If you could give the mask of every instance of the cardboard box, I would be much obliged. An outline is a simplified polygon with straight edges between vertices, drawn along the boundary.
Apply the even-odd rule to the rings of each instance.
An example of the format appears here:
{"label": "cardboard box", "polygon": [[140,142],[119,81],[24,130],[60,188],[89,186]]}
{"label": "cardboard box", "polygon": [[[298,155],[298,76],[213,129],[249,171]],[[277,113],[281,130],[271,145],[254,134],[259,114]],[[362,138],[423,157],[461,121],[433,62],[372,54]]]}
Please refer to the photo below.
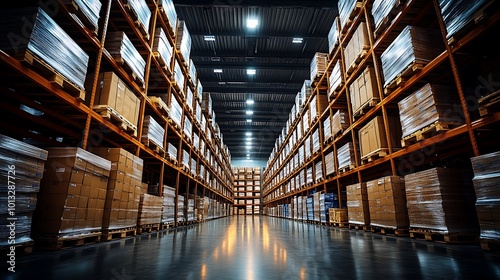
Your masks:
{"label": "cardboard box", "polygon": [[[361,159],[365,158],[373,153],[384,149],[388,149],[388,145],[385,131],[384,122],[382,116],[377,116],[369,122],[362,128],[359,130],[358,134],[360,145]],[[401,147],[401,143],[399,139],[401,138],[401,132],[397,125],[396,119],[392,116],[388,116],[389,126],[391,130],[391,140],[393,148],[394,149]]]}
{"label": "cardboard box", "polygon": [[368,65],[364,70],[349,86],[353,115],[357,115],[358,111],[363,108],[369,103],[373,103],[376,101],[380,100],[379,92],[376,78],[374,68]]}

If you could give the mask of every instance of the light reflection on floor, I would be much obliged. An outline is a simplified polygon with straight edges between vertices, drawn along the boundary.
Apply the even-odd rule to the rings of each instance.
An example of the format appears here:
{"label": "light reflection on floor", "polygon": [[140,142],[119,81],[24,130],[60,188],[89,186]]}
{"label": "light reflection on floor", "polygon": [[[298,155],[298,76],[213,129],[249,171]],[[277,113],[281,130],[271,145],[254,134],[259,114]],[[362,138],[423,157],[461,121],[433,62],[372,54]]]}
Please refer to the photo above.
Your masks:
{"label": "light reflection on floor", "polygon": [[453,246],[348,230],[261,216],[235,216],[210,221],[197,225],[169,232],[165,231],[104,243],[56,252],[37,252],[17,260],[16,273],[1,272],[2,279],[115,279],[120,280],[143,279],[232,279],[250,280],[267,279],[364,279],[376,277],[382,279],[430,279],[434,278],[451,279],[500,279],[500,254],[486,253],[480,250],[478,245]]}

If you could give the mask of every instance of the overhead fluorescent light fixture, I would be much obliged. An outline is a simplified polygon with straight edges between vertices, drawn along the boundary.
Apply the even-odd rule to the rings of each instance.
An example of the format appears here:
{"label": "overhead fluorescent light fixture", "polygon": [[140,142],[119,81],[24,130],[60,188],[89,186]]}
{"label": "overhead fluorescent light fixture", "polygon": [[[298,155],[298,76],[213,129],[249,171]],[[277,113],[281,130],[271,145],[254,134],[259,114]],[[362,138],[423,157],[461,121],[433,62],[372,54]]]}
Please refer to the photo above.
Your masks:
{"label": "overhead fluorescent light fixture", "polygon": [[204,38],[204,40],[208,42],[211,41],[215,41],[215,36],[213,35],[205,35]]}
{"label": "overhead fluorescent light fixture", "polygon": [[250,157],[250,154],[247,154],[247,157]]}
{"label": "overhead fluorescent light fixture", "polygon": [[246,104],[249,105],[253,105],[255,103],[254,100],[250,99],[248,99],[247,101],[246,99]]}
{"label": "overhead fluorescent light fixture", "polygon": [[246,139],[247,141],[251,141],[253,139],[251,137],[247,137]]}
{"label": "overhead fluorescent light fixture", "polygon": [[223,73],[223,70],[221,69],[214,69],[214,71],[213,69],[214,73]]}
{"label": "overhead fluorescent light fixture", "polygon": [[246,115],[253,115],[253,111],[246,111]]}
{"label": "overhead fluorescent light fixture", "polygon": [[247,69],[247,75],[255,75],[256,74],[256,70],[254,69]]}
{"label": "overhead fluorescent light fixture", "polygon": [[250,132],[246,132],[245,135],[248,136],[252,136],[252,133]]}
{"label": "overhead fluorescent light fixture", "polygon": [[252,123],[252,120],[251,119],[247,119],[246,122],[248,123]]}
{"label": "overhead fluorescent light fixture", "polygon": [[303,43],[303,38],[293,38],[292,43],[299,44]]}
{"label": "overhead fluorescent light fixture", "polygon": [[250,18],[248,19],[247,20],[247,27],[251,29],[253,29],[257,27],[259,23],[258,19],[254,18]]}

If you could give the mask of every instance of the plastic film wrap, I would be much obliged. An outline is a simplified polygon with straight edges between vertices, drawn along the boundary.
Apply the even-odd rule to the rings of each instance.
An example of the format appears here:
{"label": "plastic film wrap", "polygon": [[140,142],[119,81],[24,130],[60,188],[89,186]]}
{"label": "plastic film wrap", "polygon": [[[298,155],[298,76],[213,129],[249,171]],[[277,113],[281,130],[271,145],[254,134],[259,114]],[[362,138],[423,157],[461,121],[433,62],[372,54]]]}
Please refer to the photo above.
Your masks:
{"label": "plastic film wrap", "polygon": [[[310,67],[310,77],[311,81],[314,81],[319,79],[326,71],[326,70],[328,63],[328,54],[326,53],[321,53],[317,52],[314,56],[311,62]],[[306,99],[307,101],[307,96]]]}
{"label": "plastic film wrap", "polygon": [[332,135],[334,136],[343,131],[349,127],[348,117],[348,113],[344,110],[343,109],[339,109],[332,117],[331,126]]}
{"label": "plastic film wrap", "polygon": [[315,178],[317,182],[322,181],[323,178],[322,161],[320,161],[315,164]]}
{"label": "plastic film wrap", "polygon": [[190,158],[189,153],[188,151],[183,149],[182,165],[187,168],[190,169]]}
{"label": "plastic film wrap", "polygon": [[155,35],[153,45],[153,52],[157,52],[159,56],[160,62],[163,66],[170,68],[172,58],[173,54],[173,47],[168,39],[168,38],[165,32],[162,28],[157,28],[155,31]]}
{"label": "plastic film wrap", "polygon": [[[86,77],[89,57],[85,52],[54,20],[41,8],[24,8],[20,9],[3,9],[0,13],[0,45],[0,49],[8,52],[12,54],[16,57],[24,58],[24,52],[29,51],[42,60],[63,76],[76,85],[81,89],[85,89],[84,85]],[[17,35],[15,44],[11,42],[13,35]],[[31,29],[25,30],[26,23],[30,23]]]}
{"label": "plastic film wrap", "polygon": [[196,87],[197,84],[197,72],[196,67],[192,59],[190,59],[189,68],[189,76],[191,80]]}
{"label": "plastic film wrap", "polygon": [[475,200],[470,178],[466,175],[469,173],[462,170],[447,168],[433,168],[426,170],[411,174],[405,176],[405,183],[407,203],[409,219],[411,227],[443,231],[451,233],[454,232],[473,232],[477,230],[477,220],[474,210],[474,204]]}
{"label": "plastic film wrap", "polygon": [[310,158],[311,156],[311,137],[309,136],[307,136],[305,141],[304,142],[304,157],[306,160]]}
{"label": "plastic film wrap", "polygon": [[454,35],[470,22],[474,20],[474,16],[477,11],[487,3],[490,1],[488,0],[474,0],[468,1],[446,0],[440,0],[439,5],[441,9],[441,13],[447,30],[447,37],[448,39]]}
{"label": "plastic film wrap", "polygon": [[337,60],[333,68],[329,78],[329,97],[331,100],[335,92],[338,91],[342,83],[341,72],[340,66],[340,62],[341,61]]}
{"label": "plastic film wrap", "polygon": [[164,136],[165,134],[165,130],[152,116],[148,115],[147,114],[144,118],[143,137],[142,135],[143,138],[147,137],[148,140],[153,142],[153,143],[159,147],[164,148],[163,143]]}
{"label": "plastic film wrap", "polygon": [[395,176],[388,176],[366,182],[367,191],[370,216],[370,225],[387,228],[407,229],[409,226],[408,215],[406,206],[405,187],[405,183],[404,178]]}
{"label": "plastic film wrap", "polygon": [[139,226],[146,225],[157,224],[161,223],[163,206],[164,199],[158,196],[147,194],[142,194],[140,197],[137,225]]}
{"label": "plastic film wrap", "polygon": [[128,65],[132,71],[140,80],[143,84],[145,82],[144,77],[145,65],[146,65],[145,61],[133,44],[124,32],[108,32],[105,44],[105,46],[108,51],[115,59]]}
{"label": "plastic film wrap", "polygon": [[400,120],[403,132],[402,137],[405,137],[423,128],[432,124],[437,121],[442,122],[458,124],[464,123],[464,120],[458,114],[452,113],[450,109],[455,105],[459,104],[458,95],[450,91],[449,87],[429,84],[427,84],[421,88],[402,100],[398,103]]}
{"label": "plastic film wrap", "polygon": [[341,27],[341,28],[345,28],[344,27],[350,18],[351,13],[353,12],[355,8],[358,1],[356,0],[339,0],[338,3],[339,16]]}
{"label": "plastic film wrap", "polygon": [[[87,169],[83,165],[87,163],[97,167],[101,168],[105,171],[111,171],[111,162],[101,157],[80,148],[76,147],[52,147],[46,149],[49,153],[49,158],[53,159],[54,158],[67,158],[71,160],[67,163],[74,162],[86,162],[81,165],[75,164],[74,167],[83,170]],[[76,158],[76,161],[72,160]]]}
{"label": "plastic film wrap", "polygon": [[325,176],[328,176],[335,173],[335,165],[334,152],[332,151],[325,155]]}
{"label": "plastic film wrap", "polygon": [[397,5],[401,2],[403,1],[399,0],[374,0],[371,11],[374,21],[375,25],[375,29],[377,29],[385,18],[390,15],[390,14],[396,6]]}
{"label": "plastic film wrap", "polygon": [[79,9],[85,16],[93,26],[95,31],[96,30],[98,29],[98,23],[100,16],[100,12],[102,4],[99,0],[73,0],[77,5]]}
{"label": "plastic film wrap", "polygon": [[177,31],[177,35],[178,37],[176,41],[176,46],[177,50],[179,50],[184,61],[189,62],[191,49],[191,45],[192,43],[190,34],[186,25],[185,21],[181,20],[178,21]]}
{"label": "plastic film wrap", "polygon": [[185,89],[185,77],[181,67],[181,65],[177,59],[176,62],[174,66],[174,77],[175,83],[179,86],[181,94],[184,95]]}
{"label": "plastic film wrap", "polygon": [[183,130],[186,137],[188,139],[191,141],[192,139],[192,126],[191,122],[186,114],[184,117]]}
{"label": "plastic film wrap", "polygon": [[331,119],[329,114],[323,122],[323,129],[324,141],[326,141],[332,136],[331,123]]}
{"label": "plastic film wrap", "polygon": [[319,128],[316,128],[313,133],[312,136],[312,143],[313,147],[312,150],[313,154],[315,154],[320,151],[321,146],[320,145]]}
{"label": "plastic film wrap", "polygon": [[473,183],[477,200],[475,204],[480,228],[480,237],[484,239],[491,239],[500,240],[500,233],[498,229],[500,226],[500,188],[497,187],[500,185],[500,152],[495,152],[471,158],[472,166],[474,172]]}
{"label": "plastic film wrap", "polygon": [[348,217],[349,223],[365,225],[370,225],[370,215],[368,203],[368,198],[367,194],[366,183],[359,183],[355,184],[346,186],[347,207],[348,209],[349,215]]}
{"label": "plastic film wrap", "polygon": [[207,115],[210,116],[212,116],[213,112],[212,101],[210,93],[206,92],[203,92],[202,105],[202,112]]}
{"label": "plastic film wrap", "polygon": [[350,165],[354,165],[355,161],[354,154],[354,147],[352,143],[353,142],[349,142],[342,146],[342,147],[338,148],[337,152],[338,168],[341,169],[345,167],[349,167]]}
{"label": "plastic film wrap", "polygon": [[144,29],[147,33],[149,30],[149,28],[151,16],[151,12],[149,9],[148,5],[145,0],[124,0],[124,4],[129,4],[132,9],[137,15],[138,20],[141,22],[144,27]]}
{"label": "plastic film wrap", "polygon": [[175,97],[176,96],[172,96],[171,100],[170,109],[170,116],[175,123],[180,127],[182,127],[182,108],[181,106]]}
{"label": "plastic film wrap", "polygon": [[338,17],[336,17],[329,31],[328,36],[329,53],[332,53],[337,45],[338,43],[339,32],[338,27]]}
{"label": "plastic film wrap", "polygon": [[178,18],[173,1],[171,0],[158,0],[158,5],[162,13],[167,17],[168,21],[172,28],[172,31],[176,29],[177,20]]}

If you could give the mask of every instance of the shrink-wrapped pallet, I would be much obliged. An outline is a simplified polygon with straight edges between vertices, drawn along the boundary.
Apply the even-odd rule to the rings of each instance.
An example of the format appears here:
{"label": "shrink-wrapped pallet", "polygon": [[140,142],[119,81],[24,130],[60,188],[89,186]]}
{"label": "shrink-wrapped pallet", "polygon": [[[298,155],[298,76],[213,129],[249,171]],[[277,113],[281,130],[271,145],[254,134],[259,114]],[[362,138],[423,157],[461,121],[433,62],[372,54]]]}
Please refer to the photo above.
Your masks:
{"label": "shrink-wrapped pallet", "polygon": [[448,40],[470,22],[474,21],[474,17],[475,13],[479,10],[486,4],[490,2],[489,0],[474,0],[468,1],[446,0],[440,0],[439,3],[443,20],[446,26]]}
{"label": "shrink-wrapped pallet", "polygon": [[178,195],[177,200],[177,222],[184,222],[186,221],[185,210],[186,205],[185,202],[185,196],[181,195]]}
{"label": "shrink-wrapped pallet", "polygon": [[432,29],[428,29],[420,27],[410,26],[406,26],[396,38],[381,55],[381,61],[384,78],[384,87],[390,84],[396,79],[398,75],[415,65],[423,65],[428,63],[434,59],[444,48],[442,45],[442,39],[439,33]]}
{"label": "shrink-wrapped pallet", "polygon": [[212,98],[211,97],[210,93],[206,92],[203,92],[202,103],[202,111],[206,116],[210,118],[213,114]]}
{"label": "shrink-wrapped pallet", "polygon": [[478,228],[476,214],[474,210],[475,196],[469,172],[464,170],[449,168],[436,167],[434,168],[410,174],[405,176],[405,184],[407,204],[409,219],[411,228],[415,228],[429,230],[433,230],[446,233],[467,233],[476,232]]}
{"label": "shrink-wrapped pallet", "polygon": [[309,136],[307,136],[304,142],[304,159],[307,160],[311,157],[311,137]]}
{"label": "shrink-wrapped pallet", "polygon": [[338,134],[342,132],[349,127],[348,114],[347,110],[342,109],[338,109],[332,117],[331,120],[331,135],[335,137]]}
{"label": "shrink-wrapped pallet", "polygon": [[336,17],[333,22],[328,34],[328,41],[329,49],[329,53],[332,54],[334,50],[338,43],[339,36],[338,23],[338,17]]}
{"label": "shrink-wrapped pallet", "polygon": [[374,0],[371,10],[371,13],[373,17],[375,26],[375,29],[378,29],[384,21],[385,20],[389,17],[394,10],[395,7],[399,5],[404,1],[398,0]]}
{"label": "shrink-wrapped pallet", "polygon": [[183,95],[185,94],[185,78],[184,73],[180,64],[179,60],[176,59],[175,61],[174,70],[174,79],[175,83],[180,91],[180,94]]}
{"label": "shrink-wrapped pallet", "polygon": [[160,28],[156,28],[155,33],[153,45],[153,53],[158,59],[159,64],[170,69],[171,62],[173,55],[173,47],[170,42],[163,28],[159,27]]}
{"label": "shrink-wrapped pallet", "polygon": [[315,165],[315,181],[318,182],[322,181],[324,177],[323,176],[322,161],[318,161]]}
{"label": "shrink-wrapped pallet", "polygon": [[[37,196],[40,189],[40,184],[48,155],[47,151],[22,142],[4,135],[0,135],[0,161],[1,167],[0,182],[0,216],[2,219],[0,223],[0,248],[3,252],[12,245],[11,242],[15,242],[16,246],[32,242],[31,235],[32,221],[33,213],[37,205]],[[16,225],[16,234],[11,238],[9,226],[10,223],[9,218],[13,217],[8,215],[11,211],[15,211]],[[12,205],[13,200],[9,198],[13,190],[15,193],[15,205]]]}
{"label": "shrink-wrapped pallet", "polygon": [[189,76],[188,76],[194,87],[195,86],[196,88],[197,84],[197,72],[196,67],[193,60],[191,59],[190,58],[189,65]]}
{"label": "shrink-wrapped pallet", "polygon": [[163,198],[158,196],[147,194],[142,194],[140,197],[139,208],[138,212],[137,225],[140,226],[158,224],[160,223],[162,218]]}
{"label": "shrink-wrapped pallet", "polygon": [[316,52],[311,62],[310,67],[310,80],[313,81],[318,81],[324,74],[328,65],[328,53],[324,53]]}
{"label": "shrink-wrapped pallet", "polygon": [[168,146],[167,153],[170,158],[177,160],[178,156],[177,150],[176,145],[175,147],[172,143],[168,143]]}
{"label": "shrink-wrapped pallet", "polygon": [[500,227],[500,188],[498,187],[500,184],[500,152],[495,152],[471,158],[472,166],[474,173],[473,182],[476,198],[475,204],[480,228],[480,238],[482,239],[500,241],[500,231],[498,230]]}
{"label": "shrink-wrapped pallet", "polygon": [[350,168],[354,167],[355,163],[354,150],[354,146],[352,142],[348,142],[337,150],[337,154],[338,168],[341,169],[346,168],[346,167]]}
{"label": "shrink-wrapped pallet", "polygon": [[325,142],[329,140],[330,139],[332,135],[331,122],[331,118],[329,114],[328,114],[326,118],[323,122],[323,138]]}
{"label": "shrink-wrapped pallet", "polygon": [[178,23],[177,30],[176,49],[180,51],[181,57],[186,66],[189,65],[190,55],[192,42],[190,34],[186,25],[186,22],[183,20],[179,20]]}
{"label": "shrink-wrapped pallet", "polygon": [[188,116],[186,114],[184,117],[183,127],[183,131],[186,138],[190,141],[192,141],[192,126],[191,121],[190,121]]}
{"label": "shrink-wrapped pallet", "polygon": [[370,212],[369,208],[367,190],[366,183],[359,183],[355,184],[346,186],[347,202],[347,206],[349,214],[348,219],[349,223],[354,224],[363,225],[367,226],[370,225]]}
{"label": "shrink-wrapped pallet", "polygon": [[189,152],[187,150],[183,149],[182,160],[182,166],[183,166],[189,170],[190,168],[190,159]]}
{"label": "shrink-wrapped pallet", "polygon": [[174,4],[172,0],[158,0],[158,5],[163,15],[167,19],[168,19],[167,23],[169,24],[172,31],[176,31],[177,19],[178,19]]}
{"label": "shrink-wrapped pallet", "polygon": [[409,226],[408,215],[406,203],[405,186],[404,178],[395,176],[388,176],[366,182],[370,215],[370,225],[383,228],[408,230]]}
{"label": "shrink-wrapped pallet", "polygon": [[306,181],[307,185],[308,185],[312,184],[314,180],[313,179],[313,169],[312,167],[308,167],[306,175],[307,173]]}
{"label": "shrink-wrapped pallet", "polygon": [[321,147],[320,143],[319,128],[316,128],[313,133],[312,136],[312,153],[315,154],[319,152]]}
{"label": "shrink-wrapped pallet", "polygon": [[[20,9],[3,9],[0,13],[0,49],[19,59],[31,61],[31,54],[45,63],[82,90],[85,89],[85,81],[88,67],[89,57],[85,52],[42,8],[22,8]],[[31,25],[27,25],[26,19],[33,23]]]}
{"label": "shrink-wrapped pallet", "polygon": [[137,14],[137,19],[143,27],[144,31],[147,35],[149,31],[149,29],[151,16],[151,12],[146,1],[147,0],[123,0],[124,4],[128,5],[133,11],[132,11],[136,16]]}
{"label": "shrink-wrapped pallet", "polygon": [[172,97],[170,101],[170,117],[175,123],[179,128],[182,127],[182,108],[178,101],[176,97],[172,95]]}
{"label": "shrink-wrapped pallet", "polygon": [[335,173],[335,160],[334,151],[331,151],[325,155],[325,177]]}
{"label": "shrink-wrapped pallet", "polygon": [[88,22],[92,24],[92,30],[93,30],[97,31],[98,27],[98,22],[100,17],[100,13],[102,4],[99,0],[73,0],[73,2],[77,5],[78,9],[78,12],[83,14]]}
{"label": "shrink-wrapped pallet", "polygon": [[328,96],[331,101],[340,90],[342,83],[342,79],[340,65],[340,60],[337,60],[334,65],[329,77],[329,92]]}
{"label": "shrink-wrapped pallet", "polygon": [[145,83],[144,74],[146,64],[144,59],[124,32],[108,32],[107,35],[105,45],[106,48],[110,54],[117,62],[121,64],[125,64],[139,80],[143,84]]}
{"label": "shrink-wrapped pallet", "polygon": [[193,93],[190,87],[187,87],[186,94],[186,104],[188,108],[191,112],[194,112],[193,107],[193,102],[194,98],[193,97]]}
{"label": "shrink-wrapped pallet", "polygon": [[451,91],[449,87],[445,86],[430,84],[429,83],[405,98],[398,103],[400,120],[402,129],[402,136],[403,138],[436,122],[450,123],[455,124],[461,124],[465,122],[460,115],[451,112],[450,108],[457,104],[459,104],[458,95]]}
{"label": "shrink-wrapped pallet", "polygon": [[339,16],[340,22],[341,30],[343,30],[350,19],[352,19],[353,12],[357,9],[355,9],[361,2],[362,1],[354,0],[339,0],[338,3]]}
{"label": "shrink-wrapped pallet", "polygon": [[148,143],[151,142],[155,144],[157,146],[162,149],[164,149],[163,142],[165,133],[165,129],[151,116],[150,115],[146,115],[145,117],[144,115],[143,132],[142,139],[144,143]]}

